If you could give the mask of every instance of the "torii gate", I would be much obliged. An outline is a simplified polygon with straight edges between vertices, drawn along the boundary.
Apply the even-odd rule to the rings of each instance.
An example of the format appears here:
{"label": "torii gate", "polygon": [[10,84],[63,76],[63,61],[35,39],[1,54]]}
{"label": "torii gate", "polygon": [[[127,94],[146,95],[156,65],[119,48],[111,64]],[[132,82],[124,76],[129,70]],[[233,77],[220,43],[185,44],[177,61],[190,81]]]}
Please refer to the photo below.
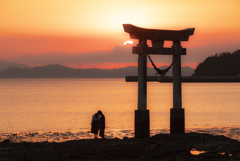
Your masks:
{"label": "torii gate", "polygon": [[[186,55],[186,49],[181,47],[181,41],[188,41],[190,35],[193,35],[195,28],[190,28],[182,30],[164,30],[148,29],[142,28],[129,24],[123,24],[124,31],[130,34],[130,39],[138,39],[139,43],[137,47],[133,47],[133,54],[139,54],[138,63],[138,108],[135,112],[135,137],[138,138],[149,137],[150,133],[150,129],[149,110],[147,110],[147,54],[164,55],[173,55],[173,91],[173,107],[170,111],[170,134],[179,133],[185,133],[185,123],[184,110],[182,107],[181,72],[181,55]],[[172,48],[163,48],[164,41],[173,41],[173,45]],[[152,47],[148,47],[147,40],[151,40],[152,44]]]}

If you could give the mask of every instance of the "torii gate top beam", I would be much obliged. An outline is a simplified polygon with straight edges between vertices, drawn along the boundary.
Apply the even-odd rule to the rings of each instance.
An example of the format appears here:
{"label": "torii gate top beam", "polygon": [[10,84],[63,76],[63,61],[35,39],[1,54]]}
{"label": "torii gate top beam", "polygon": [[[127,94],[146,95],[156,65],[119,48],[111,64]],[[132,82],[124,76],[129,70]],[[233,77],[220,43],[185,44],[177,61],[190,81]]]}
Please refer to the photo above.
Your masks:
{"label": "torii gate top beam", "polygon": [[126,32],[130,34],[130,38],[133,39],[151,40],[156,41],[162,41],[166,40],[171,41],[188,41],[190,35],[193,35],[195,28],[189,28],[182,30],[166,30],[148,29],[142,28],[129,24],[123,24],[124,30]]}

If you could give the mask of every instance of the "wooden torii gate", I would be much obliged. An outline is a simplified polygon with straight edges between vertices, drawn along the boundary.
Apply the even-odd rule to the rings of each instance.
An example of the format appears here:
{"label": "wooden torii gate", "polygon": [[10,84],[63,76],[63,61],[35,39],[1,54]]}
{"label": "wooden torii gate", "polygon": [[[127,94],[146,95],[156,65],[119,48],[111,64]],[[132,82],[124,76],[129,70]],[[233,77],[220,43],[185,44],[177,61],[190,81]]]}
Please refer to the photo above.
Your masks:
{"label": "wooden torii gate", "polygon": [[[133,47],[133,54],[139,54],[138,61],[138,108],[135,112],[135,137],[138,138],[149,137],[150,133],[150,129],[149,110],[147,110],[147,54],[164,55],[173,55],[173,102],[173,107],[170,111],[170,134],[179,133],[185,133],[185,123],[184,110],[182,107],[181,72],[181,55],[186,55],[186,49],[181,47],[181,41],[188,41],[190,35],[193,35],[195,28],[190,28],[182,30],[164,30],[148,29],[142,28],[129,24],[123,24],[124,31],[130,34],[130,39],[139,39],[139,44],[135,47]],[[163,48],[164,41],[173,41],[173,45],[172,48]],[[147,40],[151,40],[152,44],[152,47],[148,47]]]}

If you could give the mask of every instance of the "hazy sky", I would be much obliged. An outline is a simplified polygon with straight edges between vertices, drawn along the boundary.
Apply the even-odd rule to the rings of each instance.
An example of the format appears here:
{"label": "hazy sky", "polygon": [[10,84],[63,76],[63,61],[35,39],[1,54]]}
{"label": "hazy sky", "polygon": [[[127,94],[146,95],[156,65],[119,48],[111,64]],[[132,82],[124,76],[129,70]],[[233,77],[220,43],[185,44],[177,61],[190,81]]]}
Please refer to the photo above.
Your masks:
{"label": "hazy sky", "polygon": [[[163,29],[176,29],[195,28],[195,34],[189,37],[189,41],[181,45],[188,48],[185,64],[196,64],[203,60],[202,56],[214,54],[222,51],[234,51],[240,48],[240,24],[239,22],[240,12],[239,8],[240,4],[240,0],[138,0],[0,0],[0,60],[11,60],[20,63],[26,63],[29,58],[28,64],[35,65],[51,63],[54,61],[64,64],[73,65],[78,67],[82,64],[98,63],[106,66],[122,66],[118,63],[123,63],[127,64],[136,62],[127,46],[122,46],[125,41],[129,40],[129,35],[123,31],[122,24],[127,23],[146,28]],[[126,47],[129,53],[117,53],[115,43],[119,48]],[[167,62],[167,61],[156,58],[158,62]],[[74,63],[68,59],[75,59]],[[43,54],[46,59],[42,60]],[[88,59],[83,59],[83,57],[88,57]],[[68,61],[63,60],[67,58]],[[61,57],[65,54],[64,58]]]}

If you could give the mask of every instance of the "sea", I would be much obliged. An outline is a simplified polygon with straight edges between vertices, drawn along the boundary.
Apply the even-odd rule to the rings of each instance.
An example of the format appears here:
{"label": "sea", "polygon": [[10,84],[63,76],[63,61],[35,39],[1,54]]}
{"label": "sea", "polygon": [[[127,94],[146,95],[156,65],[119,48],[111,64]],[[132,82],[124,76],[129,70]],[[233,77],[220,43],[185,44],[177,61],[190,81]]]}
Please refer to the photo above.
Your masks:
{"label": "sea", "polygon": [[[124,78],[0,78],[0,141],[9,140],[12,142],[61,142],[70,140],[89,139],[94,138],[90,132],[92,115],[101,109],[106,119],[106,138],[115,138],[134,137],[134,114],[137,109],[137,104],[138,86],[137,82],[126,82]],[[217,135],[223,135],[240,141],[240,116],[240,83],[182,83],[182,106],[185,110],[185,126],[186,132],[199,132]],[[173,87],[172,83],[147,82],[147,108],[150,113],[150,135],[161,134],[167,134],[170,130],[170,110],[173,105]]]}

